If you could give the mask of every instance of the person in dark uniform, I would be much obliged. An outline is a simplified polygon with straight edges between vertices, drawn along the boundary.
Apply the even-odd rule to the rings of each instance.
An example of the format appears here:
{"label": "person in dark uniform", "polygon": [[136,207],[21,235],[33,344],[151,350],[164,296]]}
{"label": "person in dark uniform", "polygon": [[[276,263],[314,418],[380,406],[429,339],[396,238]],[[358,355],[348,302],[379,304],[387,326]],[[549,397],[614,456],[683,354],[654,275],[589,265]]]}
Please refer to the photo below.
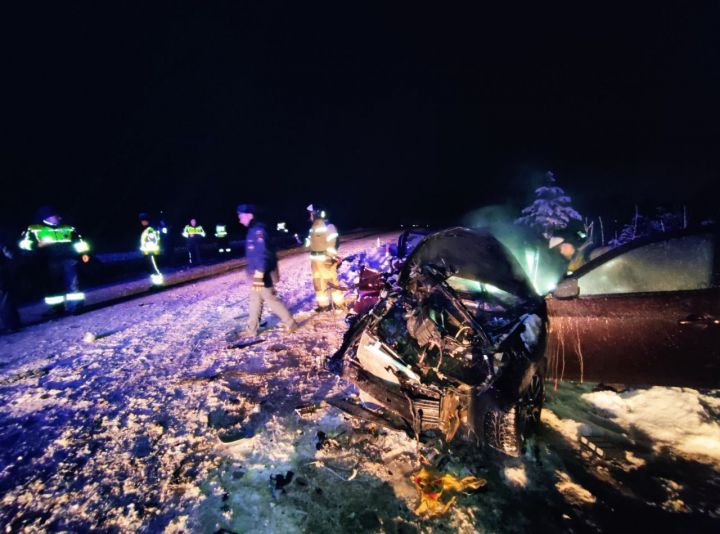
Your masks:
{"label": "person in dark uniform", "polygon": [[39,222],[29,226],[22,235],[19,247],[29,253],[39,255],[47,269],[47,280],[45,296],[45,302],[54,313],[62,311],[63,305],[67,311],[76,312],[81,308],[85,300],[85,295],[79,288],[78,265],[80,258],[84,261],[88,260],[89,244],[79,236],[74,227],[61,223],[62,219],[57,210],[50,207],[43,207],[38,210],[37,218]]}
{"label": "person in dark uniform", "polygon": [[202,262],[200,246],[206,235],[206,234],[202,226],[197,224],[197,220],[193,217],[183,230],[182,235],[186,240],[188,252],[188,262],[192,265],[197,265]]}
{"label": "person in dark uniform", "polygon": [[231,252],[230,241],[226,224],[216,224],[214,236],[216,240],[217,250],[219,254],[229,253]]}
{"label": "person in dark uniform", "polygon": [[16,296],[14,292],[15,285],[15,256],[11,247],[9,236],[4,232],[0,231],[0,333],[11,333],[20,329],[20,321],[17,307]]}
{"label": "person in dark uniform", "polygon": [[247,274],[251,285],[248,320],[244,333],[247,337],[257,336],[263,306],[267,305],[281,320],[289,332],[293,332],[299,327],[285,305],[277,296],[274,285],[279,280],[277,256],[270,241],[265,224],[260,221],[258,217],[259,212],[256,206],[249,204],[240,204],[237,209],[238,218],[240,223],[248,228],[246,243]]}

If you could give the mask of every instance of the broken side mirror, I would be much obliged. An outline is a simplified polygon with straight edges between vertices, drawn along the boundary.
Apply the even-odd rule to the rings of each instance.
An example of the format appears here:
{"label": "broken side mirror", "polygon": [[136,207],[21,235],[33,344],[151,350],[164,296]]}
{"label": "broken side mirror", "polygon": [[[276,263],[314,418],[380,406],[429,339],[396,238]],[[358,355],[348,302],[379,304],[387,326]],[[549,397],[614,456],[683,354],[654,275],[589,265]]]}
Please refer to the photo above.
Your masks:
{"label": "broken side mirror", "polygon": [[559,299],[569,299],[577,297],[580,293],[578,282],[577,278],[568,278],[561,281],[552,293],[552,297]]}

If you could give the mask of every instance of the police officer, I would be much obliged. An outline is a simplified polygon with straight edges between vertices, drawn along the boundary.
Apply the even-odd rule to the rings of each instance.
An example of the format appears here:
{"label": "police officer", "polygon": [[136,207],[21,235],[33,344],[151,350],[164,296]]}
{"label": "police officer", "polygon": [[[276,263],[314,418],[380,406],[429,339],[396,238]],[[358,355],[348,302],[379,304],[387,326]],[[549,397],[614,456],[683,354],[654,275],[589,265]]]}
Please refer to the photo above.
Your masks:
{"label": "police officer", "polygon": [[197,224],[196,218],[192,218],[189,224],[184,227],[182,235],[186,240],[188,252],[188,259],[190,264],[201,264],[200,246],[201,242],[207,236],[202,226]]}
{"label": "police officer", "polygon": [[344,309],[344,294],[339,288],[337,271],[338,261],[338,239],[339,235],[335,226],[328,221],[326,211],[322,208],[311,204],[306,208],[312,223],[306,243],[306,247],[310,249],[311,268],[317,305],[315,311],[321,312],[330,310],[331,297],[334,306],[338,309]]}
{"label": "police officer", "polygon": [[143,211],[139,216],[140,223],[143,229],[140,238],[140,252],[146,257],[150,273],[151,283],[156,286],[161,286],[164,282],[164,278],[159,269],[157,259],[161,252],[161,234],[150,222],[150,216]]}
{"label": "police officer", "polygon": [[244,335],[253,337],[257,335],[264,303],[279,317],[290,333],[299,328],[293,317],[281,300],[277,297],[274,285],[278,281],[277,257],[269,239],[269,234],[264,223],[258,219],[258,210],[256,206],[249,204],[240,204],[237,208],[239,222],[248,228],[246,243],[247,274],[251,284],[248,321]]}
{"label": "police officer", "polygon": [[231,252],[230,243],[226,225],[224,224],[216,224],[214,236],[215,236],[218,253],[222,254]]}
{"label": "police officer", "polygon": [[39,255],[41,260],[46,264],[48,276],[44,301],[54,313],[61,312],[63,305],[68,312],[75,312],[81,308],[85,300],[85,294],[79,289],[78,266],[79,260],[88,261],[89,244],[80,237],[73,226],[61,224],[62,219],[57,210],[50,207],[43,207],[38,210],[37,217],[38,223],[30,225],[22,235],[19,247],[23,250]]}

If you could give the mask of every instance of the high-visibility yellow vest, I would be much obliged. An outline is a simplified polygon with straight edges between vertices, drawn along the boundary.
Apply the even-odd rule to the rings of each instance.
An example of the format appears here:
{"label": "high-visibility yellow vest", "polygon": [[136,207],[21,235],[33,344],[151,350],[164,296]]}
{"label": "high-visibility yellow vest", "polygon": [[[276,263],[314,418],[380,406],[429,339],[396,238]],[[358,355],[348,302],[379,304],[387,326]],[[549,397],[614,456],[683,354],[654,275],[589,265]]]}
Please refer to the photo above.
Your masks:
{"label": "high-visibility yellow vest", "polygon": [[147,226],[141,234],[140,243],[140,251],[146,255],[158,255],[160,252],[160,235],[158,231],[151,226]]}
{"label": "high-visibility yellow vest", "polygon": [[198,236],[205,237],[206,235],[204,230],[201,225],[196,226],[186,225],[184,229],[182,234],[185,238]]}
{"label": "high-visibility yellow vest", "polygon": [[23,234],[18,247],[27,251],[32,251],[36,245],[40,248],[50,246],[54,246],[63,244],[68,245],[71,243],[74,250],[79,254],[84,254],[90,250],[89,244],[80,237],[75,237],[75,228],[68,225],[61,225],[55,226],[44,223],[30,225]]}

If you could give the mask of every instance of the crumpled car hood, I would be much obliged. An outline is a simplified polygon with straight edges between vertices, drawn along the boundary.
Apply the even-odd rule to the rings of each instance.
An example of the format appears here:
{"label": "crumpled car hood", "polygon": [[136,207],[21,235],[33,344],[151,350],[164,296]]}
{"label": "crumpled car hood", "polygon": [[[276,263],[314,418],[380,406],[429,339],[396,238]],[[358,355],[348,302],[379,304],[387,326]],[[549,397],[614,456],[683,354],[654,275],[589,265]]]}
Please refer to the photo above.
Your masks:
{"label": "crumpled car hood", "polygon": [[409,256],[401,272],[399,280],[400,285],[404,285],[413,270],[426,265],[434,265],[449,273],[454,273],[463,278],[485,282],[524,299],[536,299],[537,295],[519,263],[504,245],[488,232],[460,227],[456,227],[432,234],[424,239]]}
{"label": "crumpled car hood", "polygon": [[[411,252],[397,277],[389,277],[381,298],[372,308],[353,322],[339,350],[328,360],[328,368],[354,383],[363,394],[359,408],[382,420],[389,413],[399,417],[416,435],[426,432],[438,432],[449,441],[455,438],[477,442],[486,439],[491,446],[513,454],[519,454],[518,436],[523,423],[531,412],[538,416],[541,402],[544,335],[544,301],[536,294],[519,264],[505,246],[489,233],[463,228],[452,228],[428,236]],[[536,382],[540,384],[538,392],[527,396],[531,402],[520,401]]]}

